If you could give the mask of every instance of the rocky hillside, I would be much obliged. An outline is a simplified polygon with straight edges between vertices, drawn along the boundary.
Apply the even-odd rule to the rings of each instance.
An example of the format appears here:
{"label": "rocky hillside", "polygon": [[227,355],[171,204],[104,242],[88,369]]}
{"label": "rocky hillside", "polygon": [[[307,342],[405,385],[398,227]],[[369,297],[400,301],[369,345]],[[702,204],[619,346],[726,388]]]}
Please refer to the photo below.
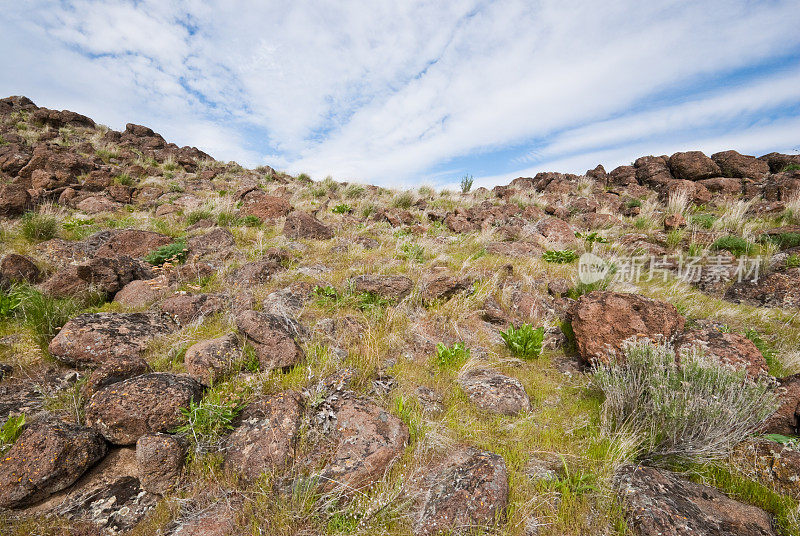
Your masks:
{"label": "rocky hillside", "polygon": [[118,534],[188,536],[365,534],[640,535],[800,535],[800,374],[800,240],[800,156],[773,153],[757,158],[729,151],[708,156],[698,151],[640,158],[607,173],[601,165],[582,176],[544,172],[499,187],[460,192],[396,191],[220,162],[197,149],[172,145],[148,128],[131,124],[118,133],[77,113],[40,108],[23,96],[0,99],[0,533],[13,536]]}

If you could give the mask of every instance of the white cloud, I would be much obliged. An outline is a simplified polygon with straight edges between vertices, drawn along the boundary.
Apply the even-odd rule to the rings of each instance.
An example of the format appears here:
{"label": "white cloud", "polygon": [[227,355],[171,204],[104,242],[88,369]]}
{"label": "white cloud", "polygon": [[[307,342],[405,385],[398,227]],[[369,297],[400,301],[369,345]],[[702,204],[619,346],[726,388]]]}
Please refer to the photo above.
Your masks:
{"label": "white cloud", "polygon": [[[40,0],[7,5],[0,26],[1,66],[0,93],[26,93],[41,105],[74,109],[120,129],[127,120],[149,125],[177,143],[197,145],[220,159],[237,159],[248,165],[268,163],[294,171],[383,183],[419,182],[459,168],[459,158],[481,161],[476,156],[511,147],[533,147],[540,163],[573,162],[575,153],[618,155],[628,161],[646,146],[659,153],[695,140],[748,140],[719,130],[721,125],[749,132],[760,113],[796,114],[800,103],[800,67],[796,64],[777,74],[758,66],[800,50],[800,13],[795,2],[745,3],[735,0],[636,2],[632,0],[542,0],[373,2],[289,0],[260,3],[243,1],[76,0],[56,4]],[[770,116],[760,128],[764,138],[785,146],[787,135]],[[727,87],[719,82],[744,67],[753,69],[739,87]],[[513,169],[514,161],[494,162],[500,169]]]}

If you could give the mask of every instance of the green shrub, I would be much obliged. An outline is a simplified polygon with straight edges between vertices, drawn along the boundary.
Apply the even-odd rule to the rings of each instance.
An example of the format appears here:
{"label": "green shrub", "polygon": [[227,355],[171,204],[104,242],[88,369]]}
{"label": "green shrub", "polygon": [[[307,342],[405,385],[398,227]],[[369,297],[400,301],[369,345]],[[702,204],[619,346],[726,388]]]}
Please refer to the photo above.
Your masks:
{"label": "green shrub", "polygon": [[13,315],[21,303],[22,298],[17,293],[12,290],[14,289],[4,290],[0,289],[0,319],[9,317]]}
{"label": "green shrub", "polygon": [[533,359],[538,357],[541,353],[544,334],[544,327],[539,327],[534,329],[530,324],[525,323],[516,328],[512,325],[505,331],[501,331],[500,333],[507,346],[514,355],[527,359]]}
{"label": "green shrub", "polygon": [[671,462],[676,460],[707,461],[726,456],[732,447],[754,432],[776,407],[776,398],[765,381],[749,381],[745,370],[735,371],[707,360],[694,352],[681,355],[681,363],[677,365],[674,352],[669,345],[645,339],[630,341],[624,349],[624,359],[611,359],[610,364],[598,364],[593,371],[593,384],[606,396],[602,406],[601,424],[605,433],[611,437],[622,436],[635,443],[634,452],[639,459],[653,463]]}
{"label": "green shrub", "polygon": [[716,219],[713,215],[709,214],[696,214],[692,215],[690,219],[691,223],[703,228],[707,229],[711,229]]}
{"label": "green shrub", "polygon": [[794,171],[800,170],[800,164],[792,163],[794,164],[789,164],[782,168],[781,172],[785,172]]}
{"label": "green shrub", "polygon": [[459,368],[467,361],[470,356],[470,350],[466,348],[463,342],[457,342],[450,347],[438,342],[436,351],[435,360],[436,365],[440,368]]}
{"label": "green shrub", "polygon": [[207,208],[193,209],[186,217],[188,225],[192,225],[200,221],[205,219],[209,219],[213,217],[213,213],[211,209]]}
{"label": "green shrub", "polygon": [[335,206],[331,209],[333,213],[338,214],[343,214],[350,213],[352,212],[352,208],[349,204],[343,203]]}
{"label": "green shrub", "polygon": [[21,414],[16,417],[9,416],[4,424],[0,428],[0,455],[4,454],[8,450],[9,450],[19,436],[22,432],[26,420],[24,414]]}
{"label": "green shrub", "polygon": [[236,220],[238,225],[243,225],[249,227],[258,227],[263,223],[257,216],[253,215],[248,215]]}
{"label": "green shrub", "polygon": [[788,256],[785,262],[785,266],[788,268],[795,268],[800,267],[800,255],[795,254],[791,254],[793,255]]}
{"label": "green shrub", "polygon": [[144,257],[144,260],[150,264],[156,266],[160,266],[167,262],[175,264],[184,262],[188,254],[188,250],[184,241],[179,239],[178,241],[160,247],[150,253]]}
{"label": "green shrub", "polygon": [[217,446],[221,437],[233,428],[232,423],[243,407],[238,400],[231,401],[222,388],[211,388],[199,402],[191,401],[188,408],[180,408],[180,412],[185,420],[184,424],[176,428],[173,433],[184,435],[190,437],[195,446],[195,452],[204,452]]}
{"label": "green shrub", "polygon": [[467,174],[461,179],[460,184],[462,193],[466,193],[470,191],[474,181],[472,175]]}
{"label": "green shrub", "polygon": [[298,175],[297,174],[296,179],[297,181],[307,183],[312,182],[312,180],[309,175],[305,173],[302,173]]}
{"label": "green shrub", "polygon": [[746,255],[753,251],[754,245],[743,238],[733,235],[730,235],[716,239],[709,248],[712,250],[726,250],[736,256]]}
{"label": "green shrub", "polygon": [[127,186],[133,186],[134,180],[127,174],[123,173],[114,177],[113,180],[116,184]]}
{"label": "green shrub", "polygon": [[58,220],[54,215],[41,213],[28,212],[21,218],[21,233],[28,241],[44,241],[52,239],[57,235],[59,226]]}
{"label": "green shrub", "polygon": [[626,203],[625,205],[628,209],[640,207],[642,206],[642,201],[639,199],[633,198],[635,199],[629,199]]}
{"label": "green shrub", "polygon": [[349,199],[354,199],[361,198],[365,194],[366,190],[363,186],[356,184],[351,184],[344,190],[344,196]]}
{"label": "green shrub", "polygon": [[78,301],[68,298],[56,299],[46,295],[35,288],[28,285],[17,285],[5,293],[15,296],[19,301],[13,312],[15,318],[32,331],[35,340],[42,350],[46,352],[49,343],[65,323],[73,317],[81,310],[82,306]]}
{"label": "green shrub", "polygon": [[402,252],[405,259],[411,261],[421,264],[424,262],[424,247],[416,242],[405,242],[401,247]]}
{"label": "green shrub", "polygon": [[763,235],[761,238],[762,241],[770,242],[776,245],[781,249],[785,249],[800,246],[800,233],[788,232],[790,233],[783,233],[775,235]]}
{"label": "green shrub", "polygon": [[406,191],[395,196],[392,201],[391,206],[395,208],[408,209],[415,203],[415,199],[412,192]]}
{"label": "green shrub", "polygon": [[597,484],[597,475],[579,470],[570,470],[563,455],[562,458],[562,474],[557,478],[550,482],[550,486],[564,497],[576,497],[586,493],[599,491]]}
{"label": "green shrub", "polygon": [[548,250],[543,253],[542,257],[546,262],[562,264],[567,264],[575,261],[579,257],[576,252],[569,250]]}
{"label": "green shrub", "polygon": [[575,234],[576,238],[580,238],[584,239],[587,243],[591,244],[596,243],[608,243],[608,240],[597,232],[596,231],[589,233],[584,233],[576,232]]}

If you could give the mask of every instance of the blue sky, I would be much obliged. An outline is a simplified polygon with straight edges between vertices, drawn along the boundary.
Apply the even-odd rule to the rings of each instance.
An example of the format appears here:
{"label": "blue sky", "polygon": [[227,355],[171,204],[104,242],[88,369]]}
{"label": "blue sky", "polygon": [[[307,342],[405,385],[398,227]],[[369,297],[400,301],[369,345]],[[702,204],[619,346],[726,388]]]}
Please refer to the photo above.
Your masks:
{"label": "blue sky", "polygon": [[608,170],[643,155],[699,149],[708,153],[731,148],[747,154],[800,151],[800,6],[797,1],[652,1],[629,0],[451,1],[275,1],[199,0],[77,1],[0,0],[4,15],[0,21],[0,95],[24,94],[41,106],[78,111],[118,130],[129,121],[150,126],[178,145],[196,145],[218,158],[253,166],[265,164],[295,173],[392,186],[451,185],[467,172],[476,178],[476,184],[489,186],[544,170],[581,173],[601,162]]}

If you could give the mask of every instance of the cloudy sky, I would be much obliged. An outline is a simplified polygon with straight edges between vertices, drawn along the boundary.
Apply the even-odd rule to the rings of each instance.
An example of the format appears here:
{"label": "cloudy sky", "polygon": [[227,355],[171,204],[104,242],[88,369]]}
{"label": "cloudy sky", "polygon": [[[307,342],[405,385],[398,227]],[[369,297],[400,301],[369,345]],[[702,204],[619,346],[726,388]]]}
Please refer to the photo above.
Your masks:
{"label": "cloudy sky", "polygon": [[480,185],[497,184],[544,169],[580,173],[602,162],[608,170],[645,154],[670,154],[678,150],[701,149],[708,153],[731,148],[750,154],[800,151],[800,6],[798,0],[726,1],[629,0],[425,1],[182,0],[90,1],[0,0],[0,95],[24,94],[41,106],[79,111],[117,130],[131,122],[148,125],[180,145],[196,145],[218,158],[253,166],[265,163],[291,172],[395,186],[448,185],[469,172]]}

